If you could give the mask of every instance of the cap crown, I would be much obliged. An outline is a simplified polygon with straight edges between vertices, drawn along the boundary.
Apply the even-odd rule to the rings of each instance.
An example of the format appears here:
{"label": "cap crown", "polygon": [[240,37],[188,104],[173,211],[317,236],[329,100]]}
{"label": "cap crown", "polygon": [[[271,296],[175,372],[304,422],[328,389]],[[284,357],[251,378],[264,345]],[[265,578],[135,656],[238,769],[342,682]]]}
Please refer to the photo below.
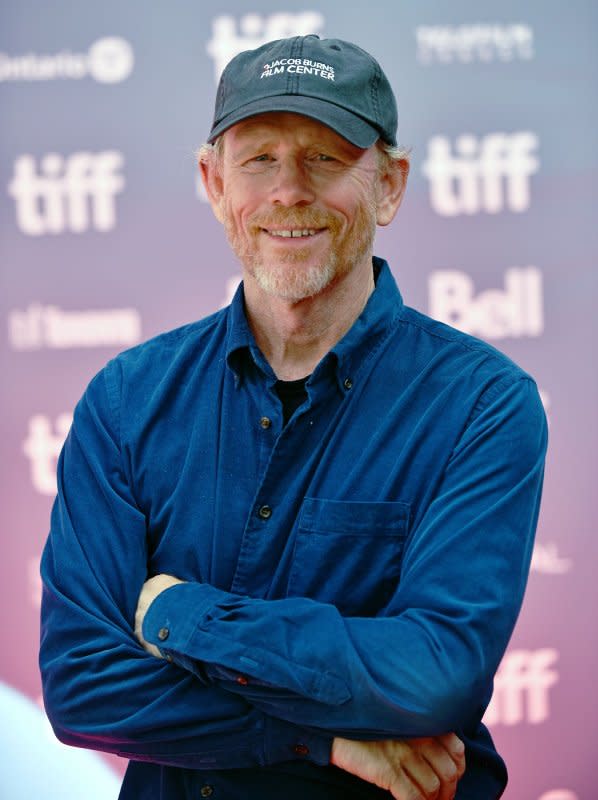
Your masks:
{"label": "cap crown", "polygon": [[271,111],[291,111],[311,117],[328,125],[358,146],[368,147],[379,137],[390,144],[396,144],[397,111],[395,98],[389,83],[377,61],[360,47],[338,39],[320,39],[316,34],[272,41],[254,50],[239,53],[225,68],[218,87],[214,120],[209,138],[210,142],[230,126],[250,116]]}

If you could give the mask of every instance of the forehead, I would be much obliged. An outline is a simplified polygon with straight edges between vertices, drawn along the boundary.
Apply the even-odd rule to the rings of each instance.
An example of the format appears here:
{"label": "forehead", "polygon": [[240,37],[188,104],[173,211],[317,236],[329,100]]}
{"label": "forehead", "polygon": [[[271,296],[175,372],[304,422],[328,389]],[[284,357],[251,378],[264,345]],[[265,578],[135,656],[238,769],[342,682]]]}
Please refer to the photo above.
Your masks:
{"label": "forehead", "polygon": [[268,112],[250,117],[237,123],[223,133],[224,141],[233,145],[242,145],[263,140],[272,140],[277,141],[290,140],[299,144],[310,144],[316,142],[324,143],[347,151],[357,156],[366,151],[357,147],[323,123],[304,115],[291,112]]}

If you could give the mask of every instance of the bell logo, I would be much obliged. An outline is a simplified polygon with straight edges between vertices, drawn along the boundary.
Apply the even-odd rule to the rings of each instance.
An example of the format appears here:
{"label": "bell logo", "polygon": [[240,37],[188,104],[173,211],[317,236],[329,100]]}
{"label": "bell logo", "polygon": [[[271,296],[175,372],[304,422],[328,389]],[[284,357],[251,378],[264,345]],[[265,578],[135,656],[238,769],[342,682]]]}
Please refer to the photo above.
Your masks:
{"label": "bell logo", "polygon": [[451,140],[442,136],[433,137],[428,144],[428,156],[421,170],[430,183],[430,202],[434,211],[443,216],[470,215],[482,212],[494,214],[505,210],[521,213],[530,207],[530,177],[539,169],[539,162],[534,153],[538,146],[538,137],[530,132],[518,132],[513,134],[493,133],[479,139],[469,134],[459,136],[455,143],[455,155],[451,154]]}
{"label": "bell logo", "polygon": [[98,153],[77,152],[65,158],[54,152],[41,157],[39,173],[35,158],[28,154],[20,156],[15,163],[13,179],[8,187],[9,194],[15,199],[17,224],[22,232],[27,235],[59,234],[66,231],[81,233],[91,228],[99,232],[107,232],[116,226],[115,195],[123,190],[125,183],[123,176],[119,173],[124,161],[122,153],[110,150]]}
{"label": "bell logo", "polygon": [[542,274],[538,268],[530,266],[525,268],[511,268],[506,270],[504,289],[492,289],[484,291],[474,298],[474,282],[466,273],[456,270],[436,271],[429,276],[429,315],[468,333],[488,339],[500,339],[508,337],[538,337],[543,331],[543,309]]}
{"label": "bell logo", "polygon": [[56,468],[57,460],[70,427],[72,420],[72,416],[65,413],[59,415],[55,423],[55,432],[53,432],[50,419],[42,414],[37,414],[30,419],[27,439],[23,442],[23,451],[30,461],[32,484],[39,493],[50,496],[56,494]]}
{"label": "bell logo", "polygon": [[558,651],[549,647],[534,651],[516,650],[508,652],[503,659],[495,678],[493,697],[484,717],[484,722],[488,725],[503,724],[509,726],[515,725],[524,721],[531,724],[538,724],[547,720],[550,715],[549,691],[559,680],[558,672],[553,667],[558,658]]}

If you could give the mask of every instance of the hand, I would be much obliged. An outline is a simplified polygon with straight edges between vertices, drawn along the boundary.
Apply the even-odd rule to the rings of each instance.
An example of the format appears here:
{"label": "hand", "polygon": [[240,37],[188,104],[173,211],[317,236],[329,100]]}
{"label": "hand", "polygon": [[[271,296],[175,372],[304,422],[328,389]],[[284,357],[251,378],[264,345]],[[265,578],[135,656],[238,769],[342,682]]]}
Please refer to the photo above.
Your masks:
{"label": "hand", "polygon": [[146,613],[154,599],[163,591],[168,588],[183,581],[173,576],[165,574],[159,574],[145,581],[139,596],[135,617],[135,635],[145,650],[156,657],[161,658],[163,657],[157,647],[145,641],[142,634],[142,627],[144,618]]}
{"label": "hand", "polygon": [[458,781],[465,772],[464,745],[455,734],[449,733],[441,736],[406,740],[362,741],[334,738],[332,748],[331,763],[353,774],[390,792],[394,800],[452,800],[455,795]]}

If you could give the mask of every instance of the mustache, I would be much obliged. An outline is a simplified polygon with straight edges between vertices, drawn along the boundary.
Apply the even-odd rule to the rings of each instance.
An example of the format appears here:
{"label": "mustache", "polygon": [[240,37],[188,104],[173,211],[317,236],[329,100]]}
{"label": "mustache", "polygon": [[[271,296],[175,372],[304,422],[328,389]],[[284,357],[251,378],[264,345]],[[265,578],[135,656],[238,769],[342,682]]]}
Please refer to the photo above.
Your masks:
{"label": "mustache", "polygon": [[339,226],[339,222],[334,215],[313,208],[293,209],[277,208],[267,213],[263,212],[253,214],[247,222],[256,229],[268,229],[277,227],[287,229],[314,229],[329,228],[335,231]]}

